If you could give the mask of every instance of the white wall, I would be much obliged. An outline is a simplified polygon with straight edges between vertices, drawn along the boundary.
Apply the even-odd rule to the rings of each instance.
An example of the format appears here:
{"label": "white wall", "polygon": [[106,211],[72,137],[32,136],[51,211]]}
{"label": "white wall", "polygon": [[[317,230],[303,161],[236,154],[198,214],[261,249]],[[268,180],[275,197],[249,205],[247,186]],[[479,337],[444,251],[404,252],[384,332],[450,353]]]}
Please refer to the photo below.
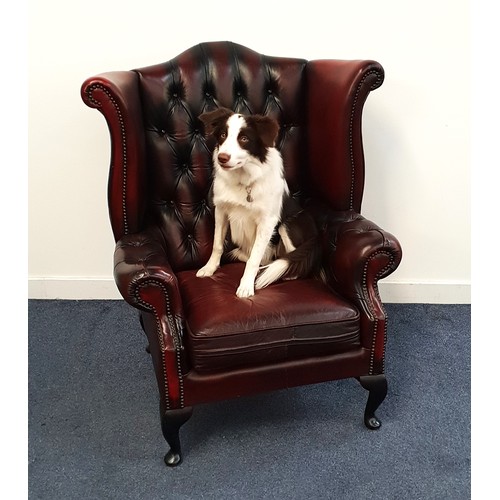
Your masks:
{"label": "white wall", "polygon": [[114,246],[106,206],[106,189],[109,160],[109,137],[104,118],[95,110],[86,107],[80,99],[80,86],[86,77],[108,70],[129,69],[165,61],[200,41],[231,40],[270,55],[312,58],[375,59],[387,70],[385,84],[369,96],[365,108],[363,128],[367,171],[363,214],[399,237],[405,255],[399,269],[380,286],[384,300],[398,302],[469,302],[470,296],[469,105],[469,69],[470,65],[469,2],[452,0],[409,2],[395,0],[329,1],[309,0],[299,9],[294,2],[261,0],[240,3],[226,0],[177,2],[162,0],[108,0],[99,4],[80,1],[45,0],[31,2],[29,20],[29,296],[33,298],[97,298],[118,297],[112,278],[112,257]]}

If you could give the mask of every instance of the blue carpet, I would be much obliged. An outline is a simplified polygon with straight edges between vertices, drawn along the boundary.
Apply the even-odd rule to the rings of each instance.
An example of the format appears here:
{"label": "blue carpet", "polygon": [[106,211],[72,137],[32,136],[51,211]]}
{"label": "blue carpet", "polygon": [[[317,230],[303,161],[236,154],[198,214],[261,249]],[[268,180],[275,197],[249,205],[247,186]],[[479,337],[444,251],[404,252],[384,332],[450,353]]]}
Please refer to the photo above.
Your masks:
{"label": "blue carpet", "polygon": [[185,462],[176,469],[166,469],[162,460],[167,448],[160,429],[156,381],[135,310],[121,301],[29,301],[29,499],[95,499],[287,499],[388,500],[460,500],[470,498],[470,305],[388,304],[389,324],[386,369],[389,386],[388,396],[377,413],[384,424],[379,431],[368,431],[361,422],[367,394],[355,380],[337,381],[196,407],[192,418],[181,430]]}

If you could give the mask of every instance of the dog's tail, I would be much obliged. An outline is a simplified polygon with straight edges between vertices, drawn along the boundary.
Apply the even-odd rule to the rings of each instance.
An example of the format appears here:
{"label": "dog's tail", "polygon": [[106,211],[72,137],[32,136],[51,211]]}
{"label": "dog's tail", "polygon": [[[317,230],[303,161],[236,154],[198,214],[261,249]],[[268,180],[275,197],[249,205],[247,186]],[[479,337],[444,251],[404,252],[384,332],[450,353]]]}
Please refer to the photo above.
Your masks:
{"label": "dog's tail", "polygon": [[286,258],[281,258],[272,262],[270,265],[266,266],[262,273],[257,277],[255,284],[255,288],[260,289],[264,288],[283,277],[287,272],[290,266],[290,262]]}
{"label": "dog's tail", "polygon": [[255,289],[262,289],[282,278],[289,279],[303,278],[315,273],[319,272],[320,262],[321,257],[320,252],[320,246],[317,238],[312,238],[285,256],[274,261],[270,265],[266,266],[262,272],[257,278],[255,285]]}

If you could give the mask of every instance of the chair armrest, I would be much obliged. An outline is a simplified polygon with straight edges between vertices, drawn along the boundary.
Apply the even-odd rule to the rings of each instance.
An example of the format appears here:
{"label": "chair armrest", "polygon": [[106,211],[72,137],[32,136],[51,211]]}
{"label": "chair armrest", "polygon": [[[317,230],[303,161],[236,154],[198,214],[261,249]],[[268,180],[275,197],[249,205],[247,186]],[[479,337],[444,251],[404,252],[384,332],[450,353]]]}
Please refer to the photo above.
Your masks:
{"label": "chair armrest", "polygon": [[402,251],[399,241],[391,234],[356,212],[349,211],[338,213],[328,218],[326,231],[327,245],[326,257],[333,287],[343,295],[360,304],[379,302],[377,286],[378,280],[386,277],[396,270],[402,258]]}
{"label": "chair armrest", "polygon": [[125,236],[117,242],[114,258],[114,277],[119,290],[125,300],[131,305],[154,316],[154,328],[144,327],[148,338],[158,380],[163,381],[160,386],[165,393],[161,401],[166,401],[166,406],[163,410],[183,407],[183,383],[182,374],[188,365],[183,346],[183,308],[177,279],[169,263],[157,230],[151,229],[141,233]]}
{"label": "chair armrest", "polygon": [[378,280],[386,277],[396,270],[402,258],[401,246],[396,238],[356,212],[355,211],[323,213],[323,224],[325,240],[325,262],[330,286],[358,307],[361,314],[361,345],[370,351],[370,360],[369,375],[384,373],[386,333],[387,329],[387,316],[378,291]]}
{"label": "chair armrest", "polygon": [[81,88],[81,96],[85,104],[92,108],[96,108],[104,115],[109,129],[111,142],[111,154],[108,185],[108,202],[111,224],[116,242],[124,235],[140,232],[146,203],[144,197],[146,183],[145,176],[145,137],[139,88],[139,79],[137,73],[132,71],[116,71],[105,73],[86,79]]}
{"label": "chair armrest", "polygon": [[124,299],[131,305],[139,309],[150,312],[155,300],[149,288],[156,287],[162,290],[170,313],[182,318],[182,304],[176,276],[172,270],[161,242],[161,238],[153,229],[140,233],[124,236],[117,242],[114,257],[114,275],[117,286]]}

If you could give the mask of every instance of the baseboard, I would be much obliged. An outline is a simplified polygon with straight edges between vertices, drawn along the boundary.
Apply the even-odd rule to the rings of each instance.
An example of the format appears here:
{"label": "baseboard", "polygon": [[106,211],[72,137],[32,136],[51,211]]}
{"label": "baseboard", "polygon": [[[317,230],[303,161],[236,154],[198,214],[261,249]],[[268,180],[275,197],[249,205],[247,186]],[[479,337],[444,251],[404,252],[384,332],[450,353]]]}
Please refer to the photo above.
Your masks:
{"label": "baseboard", "polygon": [[[434,282],[402,282],[380,281],[379,286],[380,293],[383,301],[389,303],[426,303],[449,304],[471,304],[471,283],[438,281]],[[41,278],[28,278],[28,298],[33,299],[90,300],[95,299],[122,299],[112,278],[82,278],[76,277],[54,278]]]}
{"label": "baseboard", "polygon": [[30,299],[51,299],[74,300],[94,300],[109,299],[113,300],[122,298],[116,286],[115,281],[111,278],[102,278],[98,277],[90,278],[71,277],[55,278],[28,278],[28,295]]}
{"label": "baseboard", "polygon": [[462,282],[437,281],[433,282],[401,282],[379,281],[379,290],[383,301],[389,303],[419,303],[442,304],[471,304],[471,284]]}

